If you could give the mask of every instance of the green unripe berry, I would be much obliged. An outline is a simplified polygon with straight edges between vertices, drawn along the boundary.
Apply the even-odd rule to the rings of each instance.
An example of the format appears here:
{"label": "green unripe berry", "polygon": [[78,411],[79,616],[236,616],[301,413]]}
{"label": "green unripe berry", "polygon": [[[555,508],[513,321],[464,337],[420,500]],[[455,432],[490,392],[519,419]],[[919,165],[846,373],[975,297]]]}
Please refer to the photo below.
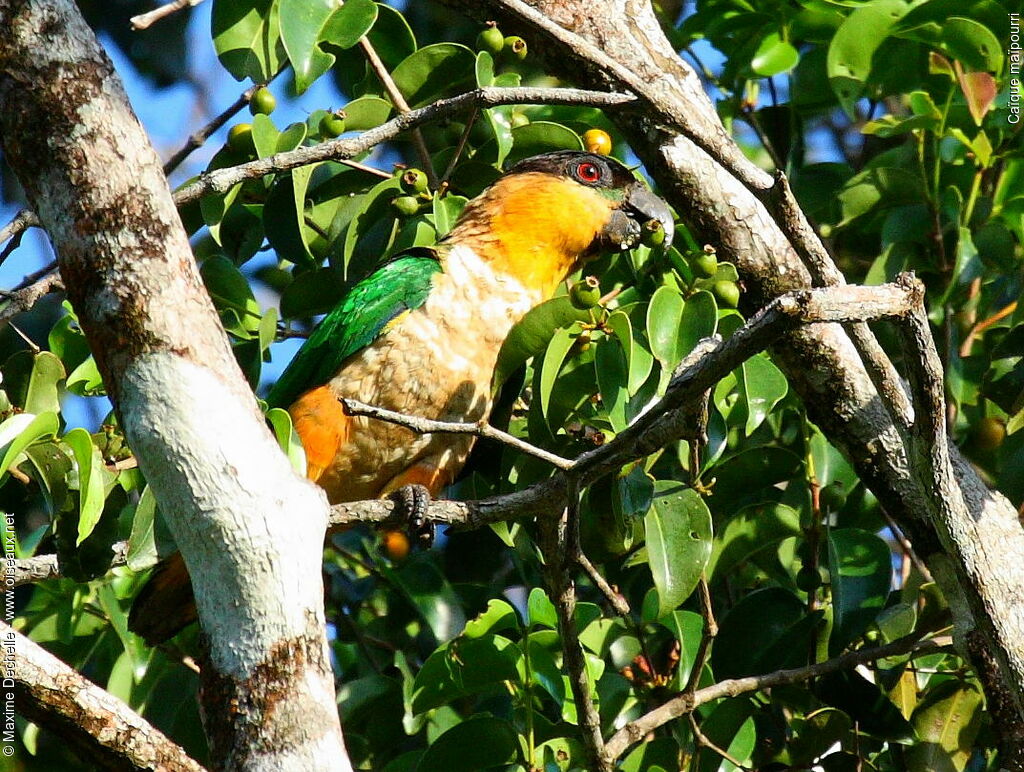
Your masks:
{"label": "green unripe berry", "polygon": [[843,489],[843,485],[838,482],[833,482],[822,489],[819,494],[819,505],[822,510],[832,511],[836,511],[842,508],[846,504],[847,494]]}
{"label": "green unripe berry", "polygon": [[570,289],[569,294],[570,301],[575,308],[582,309],[588,309],[597,306],[601,298],[601,294],[598,280],[593,276],[588,276],[583,279],[573,284]]}
{"label": "green unripe berry", "polygon": [[518,36],[509,36],[504,38],[504,48],[514,59],[523,60],[527,57],[527,45],[525,40]]}
{"label": "green unripe berry", "polygon": [[987,416],[978,421],[972,432],[974,442],[978,449],[985,451],[994,451],[1002,445],[1006,434],[1006,428],[1004,423],[995,417]]}
{"label": "green unripe berry", "polygon": [[822,585],[822,580],[819,570],[809,565],[803,565],[799,570],[796,576],[796,584],[799,589],[805,592],[812,592]]}
{"label": "green unripe berry", "polygon": [[699,278],[711,278],[715,276],[717,272],[718,264],[716,254],[713,248],[705,246],[705,250],[691,259],[691,266]]}
{"label": "green unripe berry", "polygon": [[232,127],[229,132],[227,142],[229,148],[237,153],[243,154],[251,152],[255,149],[252,134],[252,125],[249,123],[240,123]]}
{"label": "green unripe berry", "polygon": [[344,133],[345,129],[345,114],[343,110],[340,110],[328,113],[321,118],[319,125],[319,130],[322,137],[334,139]]}
{"label": "green unripe berry", "polygon": [[487,51],[493,54],[497,54],[501,52],[505,44],[505,39],[499,28],[493,22],[478,35],[476,42],[477,49],[483,51]]}
{"label": "green unripe berry", "polygon": [[404,191],[410,194],[417,194],[426,192],[428,189],[428,180],[427,176],[422,170],[415,168],[409,168],[401,175],[401,184]]}
{"label": "green unripe berry", "polygon": [[655,219],[652,219],[645,222],[641,228],[641,243],[645,246],[652,248],[660,246],[664,243],[666,235],[664,227],[661,222]]}
{"label": "green unripe berry", "polygon": [[265,87],[261,87],[255,91],[250,99],[249,105],[249,109],[252,115],[262,114],[267,115],[273,112],[276,107],[276,99],[272,93]]}
{"label": "green unripe berry", "polygon": [[402,217],[407,217],[415,215],[419,211],[420,203],[416,197],[408,195],[399,196],[392,200],[391,204],[396,210],[398,215]]}
{"label": "green unripe berry", "polygon": [[712,287],[712,291],[715,296],[724,306],[732,308],[737,307],[740,297],[740,292],[739,288],[735,282],[722,280],[714,283]]}

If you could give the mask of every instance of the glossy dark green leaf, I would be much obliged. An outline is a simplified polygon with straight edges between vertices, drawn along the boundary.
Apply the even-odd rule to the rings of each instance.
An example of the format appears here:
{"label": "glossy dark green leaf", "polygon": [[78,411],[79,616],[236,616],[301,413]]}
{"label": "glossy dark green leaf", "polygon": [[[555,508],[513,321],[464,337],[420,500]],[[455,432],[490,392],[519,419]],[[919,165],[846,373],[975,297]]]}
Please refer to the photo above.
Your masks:
{"label": "glossy dark green leaf", "polygon": [[461,602],[449,583],[429,555],[420,553],[413,555],[398,568],[385,571],[398,585],[429,626],[434,635],[439,642],[448,641],[461,632],[465,626],[466,621]]}
{"label": "glossy dark green leaf", "polygon": [[12,404],[17,406],[27,413],[37,414],[45,412],[59,413],[61,409],[58,386],[60,381],[66,377],[64,367],[58,356],[48,351],[35,352],[23,350],[12,355],[3,365],[2,378],[2,386]]}
{"label": "glossy dark green leaf", "polygon": [[278,71],[286,56],[280,37],[279,5],[271,0],[214,0],[212,14],[212,31],[214,46],[221,63],[238,81],[248,77],[255,82],[266,82]]}
{"label": "glossy dark green leaf", "polygon": [[[513,145],[504,162],[505,169],[520,160],[543,153],[564,149],[582,150],[582,141],[576,133],[560,124],[538,121],[511,129]],[[480,153],[486,152],[482,147]]]}
{"label": "glossy dark green leaf", "polygon": [[214,304],[218,310],[225,329],[234,334],[247,338],[258,330],[261,310],[246,279],[231,260],[218,255],[206,259],[200,269],[203,280]]}
{"label": "glossy dark green leaf", "polygon": [[742,509],[727,521],[715,543],[707,568],[710,579],[719,579],[729,575],[738,565],[760,550],[775,547],[781,540],[802,534],[799,513],[790,507],[779,503],[753,504]]}
{"label": "glossy dark green leaf", "polygon": [[629,394],[628,389],[629,373],[626,358],[618,339],[614,337],[605,337],[597,341],[594,361],[596,378],[600,391],[603,407],[609,421],[616,432],[622,432],[628,425],[629,421],[626,411]]}
{"label": "glossy dark green leaf", "polygon": [[355,46],[359,41],[374,25],[378,16],[378,5],[371,0],[346,0],[346,2],[331,15],[323,29],[320,41],[338,48],[345,49]]}
{"label": "glossy dark green leaf", "polygon": [[685,600],[693,591],[710,557],[712,545],[712,527],[710,513],[702,497],[694,490],[674,481],[656,481],[653,505],[644,520],[648,560],[658,593],[659,617],[669,613]]}
{"label": "glossy dark green leaf", "polygon": [[[318,44],[325,36],[327,22],[335,12],[336,4],[331,0],[279,0],[280,12],[280,32],[283,44],[292,65],[297,93],[302,93],[334,64],[335,57],[321,49]],[[340,14],[351,4],[347,3],[336,11]],[[372,20],[363,30],[363,34],[372,24]],[[360,5],[357,0],[352,5]]]}
{"label": "glossy dark green leaf", "polygon": [[788,392],[788,382],[783,374],[771,361],[766,354],[760,353],[746,360],[741,367],[742,381],[741,387],[747,404],[747,418],[744,432],[748,436],[760,426],[778,402],[782,400]]}
{"label": "glossy dark green leaf", "polygon": [[547,416],[553,388],[564,361],[575,340],[575,335],[568,329],[562,328],[555,331],[546,348],[540,370],[540,388],[539,397],[542,414]]}
{"label": "glossy dark green leaf", "polygon": [[652,353],[662,365],[663,371],[670,372],[685,354],[681,340],[680,329],[684,308],[683,298],[676,289],[666,286],[661,286],[656,290],[649,303],[647,317],[647,334]]}
{"label": "glossy dark green leaf", "polygon": [[828,533],[828,551],[835,619],[830,642],[830,652],[837,653],[863,633],[885,605],[892,584],[892,559],[890,550],[884,541],[875,534],[858,529],[836,529]]}
{"label": "glossy dark green leaf", "polygon": [[[719,703],[701,724],[701,731],[717,747],[726,751],[729,756],[748,767],[757,741],[757,733],[750,703],[742,698],[732,698]],[[699,755],[699,765],[702,772],[738,772],[737,766],[709,748],[702,748]]]}
{"label": "glossy dark green leaf", "polygon": [[323,268],[298,274],[295,278],[282,292],[280,304],[282,317],[286,319],[303,319],[326,313],[332,309],[342,298],[346,286],[338,279],[338,273],[332,268]]}
{"label": "glossy dark green leaf", "polygon": [[143,491],[136,506],[129,537],[126,563],[131,570],[138,572],[155,565],[158,559],[155,531],[155,522],[157,505],[151,487],[147,486]]}
{"label": "glossy dark green leaf", "polygon": [[462,45],[451,43],[438,43],[420,48],[399,64],[392,73],[392,78],[411,108],[420,107],[441,97],[453,93],[472,82],[474,70],[475,56],[471,50]]}
{"label": "glossy dark green leaf", "polygon": [[605,322],[619,341],[628,363],[628,371],[627,388],[630,396],[634,395],[646,381],[653,367],[653,357],[642,342],[637,339],[629,315],[619,310],[610,314]]}
{"label": "glossy dark green leaf", "polygon": [[769,447],[748,449],[720,462],[715,469],[716,483],[709,501],[716,512],[731,512],[746,504],[757,503],[778,499],[778,491],[774,486],[779,483],[790,480],[802,472],[803,462],[800,457],[785,448]]}
{"label": "glossy dark green leaf", "polygon": [[520,647],[504,636],[489,634],[478,638],[468,639],[460,638],[438,649],[431,654],[415,677],[411,699],[411,710],[417,714],[444,705],[455,699],[487,689],[504,681],[516,682],[519,678],[522,654]]}
{"label": "glossy dark green leaf", "polygon": [[813,629],[808,621],[816,622],[816,618],[808,616],[805,604],[790,591],[780,587],[770,587],[750,593],[729,610],[720,622],[719,632],[712,650],[712,666],[717,678],[737,678],[805,664],[809,655]]}
{"label": "glossy dark green leaf", "polygon": [[578,309],[570,302],[568,296],[560,296],[546,301],[530,310],[512,329],[503,344],[499,354],[494,380],[495,388],[499,387],[514,372],[532,357],[538,356],[545,351],[557,330],[578,321],[587,321],[590,317],[589,311]]}
{"label": "glossy dark green leaf", "polygon": [[808,715],[797,724],[797,733],[789,745],[793,764],[811,766],[814,761],[829,751],[832,747],[846,738],[852,728],[852,722],[846,714],[833,708],[824,708]]}
{"label": "glossy dark green leaf", "polygon": [[514,727],[506,721],[491,716],[477,715],[456,725],[437,738],[429,747],[416,768],[418,772],[435,772],[442,769],[448,772],[474,772],[501,767],[516,759],[518,751],[518,735]]}
{"label": "glossy dark green leaf", "polygon": [[[340,266],[347,271],[350,265],[355,264],[369,268],[375,265],[385,253],[390,237],[381,235],[386,231],[388,235],[395,219],[390,202],[401,190],[400,179],[393,178],[379,183],[364,195],[357,198],[357,209],[350,222],[341,243],[341,259]],[[337,264],[332,257],[332,264]],[[333,253],[337,247],[332,247]]]}
{"label": "glossy dark green leaf", "polygon": [[899,743],[911,743],[915,735],[913,729],[879,687],[854,670],[847,670],[829,674],[821,678],[813,686],[814,693],[823,701],[840,709],[858,724],[858,730],[880,738]]}

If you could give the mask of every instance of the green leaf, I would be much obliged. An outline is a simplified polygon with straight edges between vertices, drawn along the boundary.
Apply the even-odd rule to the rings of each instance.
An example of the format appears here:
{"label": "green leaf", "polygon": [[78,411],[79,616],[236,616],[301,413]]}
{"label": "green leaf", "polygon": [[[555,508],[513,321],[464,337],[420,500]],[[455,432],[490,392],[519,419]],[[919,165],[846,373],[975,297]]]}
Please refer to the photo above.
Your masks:
{"label": "green leaf", "polygon": [[623,431],[629,424],[626,409],[629,395],[627,387],[629,377],[627,360],[621,346],[616,338],[606,336],[597,341],[594,361],[597,381],[600,391],[602,403],[608,419],[616,433]]}
{"label": "green leaf", "polygon": [[78,486],[80,502],[76,546],[80,545],[92,532],[103,513],[105,499],[103,469],[103,462],[98,450],[93,443],[91,435],[83,428],[75,428],[65,434],[62,439],[71,448],[76,462],[79,482]]}
{"label": "green leaf", "polygon": [[[751,703],[741,697],[726,700],[718,704],[701,724],[701,731],[716,747],[724,749],[730,757],[745,765],[749,765],[756,744],[757,734],[753,716]],[[701,748],[697,763],[701,772],[733,772],[739,768],[716,752],[708,748]]]}
{"label": "green leaf", "polygon": [[923,193],[921,179],[915,174],[896,167],[879,167],[866,170],[856,175],[844,184],[838,195],[842,214],[842,218],[837,227],[845,226],[861,216],[879,209],[920,202]]}
{"label": "green leaf", "polygon": [[417,772],[434,772],[441,769],[447,772],[471,772],[502,767],[516,759],[519,746],[517,732],[509,722],[487,715],[477,715],[457,724],[439,737],[429,746],[416,768]]}
{"label": "green leaf", "polygon": [[[700,340],[714,335],[716,331],[718,322],[718,311],[716,302],[713,295],[709,291],[701,290],[686,298],[680,323],[677,345],[680,352],[680,360],[693,349]],[[720,271],[733,267],[728,264],[724,263],[719,265]]]}
{"label": "green leaf", "polygon": [[707,568],[709,580],[729,576],[739,564],[761,550],[774,548],[781,540],[802,534],[799,512],[784,504],[768,502],[745,507],[729,519],[716,540]]}
{"label": "green leaf", "polygon": [[495,391],[520,367],[529,359],[545,352],[558,329],[567,327],[577,321],[588,321],[591,315],[588,310],[579,309],[572,305],[568,297],[563,295],[546,301],[530,310],[512,329],[502,345],[498,358],[493,381]]}
{"label": "green leaf", "polygon": [[[519,618],[514,608],[504,600],[493,598],[488,601],[486,610],[467,623],[463,635],[467,638],[480,638],[487,634],[491,634],[509,629],[517,629],[519,625]],[[540,588],[534,588],[535,593]]]}
{"label": "green leaf", "polygon": [[664,371],[670,372],[681,359],[684,354],[680,340],[680,328],[684,307],[684,300],[677,290],[667,286],[661,286],[656,290],[649,303],[647,317],[647,333],[653,355],[661,364]]}
{"label": "green leaf", "polygon": [[148,484],[143,491],[136,506],[130,534],[128,540],[128,547],[126,562],[129,568],[133,571],[139,572],[156,564],[158,559],[158,555],[155,535],[156,501],[151,488]]}
{"label": "green leaf", "polygon": [[280,27],[278,5],[270,0],[214,0],[212,14],[212,31],[214,46],[221,63],[238,81],[248,77],[255,82],[267,82],[280,68],[286,56],[279,34]]}
{"label": "green leaf", "polygon": [[69,391],[80,396],[95,396],[105,394],[105,389],[94,358],[89,356],[67,376],[66,386]]}
{"label": "green leaf", "polygon": [[344,293],[345,285],[339,280],[337,272],[332,268],[323,268],[298,274],[282,293],[280,303],[282,317],[286,319],[307,318],[326,313],[332,309],[341,299]]}
{"label": "green leaf", "polygon": [[547,346],[541,366],[540,373],[540,391],[539,395],[542,414],[546,417],[550,404],[552,391],[556,380],[566,356],[574,343],[576,336],[568,329],[561,328],[555,331]]}
{"label": "green leaf", "polygon": [[983,720],[984,699],[980,689],[975,685],[957,680],[950,680],[928,690],[913,712],[911,723],[921,741],[906,748],[904,754],[906,768],[911,772],[960,772],[964,770],[973,752],[975,742]]}
{"label": "green leaf", "polygon": [[505,168],[523,159],[546,152],[564,149],[579,150],[583,148],[582,141],[577,133],[557,123],[538,121],[511,129],[512,147],[504,161]]}
{"label": "green leaf", "polygon": [[503,681],[518,682],[522,655],[521,649],[509,639],[499,635],[489,634],[476,638],[459,638],[433,652],[427,659],[414,679],[410,704],[412,712],[416,714],[439,707],[459,698],[484,690]]}
{"label": "green leaf", "polygon": [[377,127],[387,121],[393,108],[389,102],[377,96],[364,96],[353,100],[344,106],[346,117],[346,131],[363,131]]}
{"label": "green leaf", "polygon": [[0,425],[0,474],[0,483],[6,481],[10,470],[18,461],[19,457],[29,445],[41,439],[55,436],[59,426],[59,419],[55,413],[49,412],[41,414],[19,413],[6,418]]}
{"label": "green leaf", "polygon": [[[311,84],[334,64],[335,57],[321,50],[318,44],[323,38],[328,20],[336,13],[341,14],[348,8],[348,3],[337,9],[334,0],[280,0],[280,31],[283,44],[293,67],[296,92],[301,95]],[[369,24],[363,32],[369,29]]]}
{"label": "green leaf", "polygon": [[710,513],[701,496],[694,490],[674,481],[656,481],[653,505],[644,520],[648,558],[658,595],[660,617],[672,611],[690,595],[699,580],[711,554],[712,527]]}
{"label": "green leaf", "polygon": [[328,20],[320,37],[320,42],[341,49],[347,49],[356,45],[363,36],[369,32],[376,22],[378,15],[378,5],[371,0],[346,0],[343,6],[337,8]]}
{"label": "green leaf", "polygon": [[787,41],[782,39],[776,31],[763,38],[751,61],[751,68],[757,74],[765,77],[769,77],[790,71],[796,66],[800,58],[799,53],[795,47]]}
{"label": "green leaf", "polygon": [[397,569],[382,569],[401,589],[426,622],[438,641],[448,641],[461,632],[466,622],[461,602],[449,583],[428,554],[419,553],[413,555]]}
{"label": "green leaf", "polygon": [[620,309],[610,314],[604,323],[610,328],[620,344],[628,362],[628,371],[627,388],[630,396],[635,395],[646,381],[653,367],[654,359],[650,352],[635,338],[629,316]]}
{"label": "green leaf", "polygon": [[248,282],[231,260],[219,255],[214,255],[204,261],[200,272],[207,289],[220,314],[221,319],[226,331],[247,339],[258,331],[261,311]]}
{"label": "green leaf", "polygon": [[867,531],[851,528],[830,531],[828,535],[828,553],[835,617],[829,650],[835,655],[861,635],[884,607],[892,582],[892,560],[889,548],[880,537]]}
{"label": "green leaf", "polygon": [[527,603],[527,616],[530,626],[542,626],[557,630],[557,612],[543,588],[535,587],[530,592]]}
{"label": "green leaf", "polygon": [[744,432],[748,436],[761,425],[778,402],[784,398],[788,391],[788,383],[784,375],[771,361],[766,354],[760,353],[745,361],[741,367],[741,385],[747,406],[747,418]]}
{"label": "green leaf", "polygon": [[972,19],[953,16],[944,20],[941,26],[941,46],[943,50],[975,71],[997,73],[1001,71],[1003,63],[1003,53],[1001,44],[995,34],[986,26]]}
{"label": "green leaf", "polygon": [[266,419],[270,424],[280,447],[286,454],[292,467],[298,474],[305,475],[306,471],[306,457],[301,440],[295,430],[290,415],[286,410],[279,408],[272,408],[266,412]]}
{"label": "green leaf", "polygon": [[902,0],[877,0],[852,12],[838,29],[829,46],[826,65],[830,83],[844,109],[852,116],[854,102],[860,97],[871,74],[872,56],[888,36],[894,26],[911,7]]}
{"label": "green leaf", "polygon": [[3,365],[2,381],[4,390],[12,403],[22,408],[25,413],[38,414],[46,412],[60,413],[61,408],[58,384],[65,376],[64,366],[58,356],[48,351],[33,352],[25,350],[13,354]]}
{"label": "green leaf", "polygon": [[453,43],[438,43],[421,48],[401,62],[392,73],[393,80],[411,108],[415,109],[472,83],[476,57],[470,49],[462,45]]}
{"label": "green leaf", "polygon": [[808,615],[804,604],[790,591],[780,587],[769,587],[749,593],[728,611],[720,623],[719,632],[712,650],[712,666],[717,679],[743,677],[801,665],[807,662],[814,631],[821,614]]}
{"label": "green leaf", "polygon": [[434,196],[432,204],[435,231],[438,238],[446,235],[458,219],[468,201],[465,197],[456,195],[447,195],[443,196]]}

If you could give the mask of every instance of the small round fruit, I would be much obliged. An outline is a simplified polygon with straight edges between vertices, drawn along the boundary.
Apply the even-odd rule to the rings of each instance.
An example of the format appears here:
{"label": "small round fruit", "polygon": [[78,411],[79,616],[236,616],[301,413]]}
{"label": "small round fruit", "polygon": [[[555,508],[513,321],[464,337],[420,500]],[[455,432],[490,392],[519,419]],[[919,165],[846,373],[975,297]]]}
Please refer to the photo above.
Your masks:
{"label": "small round fruit", "polygon": [[699,278],[711,278],[715,276],[717,272],[718,264],[716,254],[712,251],[703,251],[691,259],[691,266]]}
{"label": "small round fruit", "polygon": [[799,589],[805,592],[812,592],[822,585],[822,581],[819,570],[809,565],[803,565],[799,570],[796,576],[796,584]]}
{"label": "small round fruit", "polygon": [[734,308],[738,305],[740,297],[740,291],[735,282],[722,280],[715,282],[712,287],[712,291],[716,298],[726,307]]}
{"label": "small round fruit", "polygon": [[981,419],[977,424],[974,431],[974,438],[976,446],[981,450],[986,451],[992,451],[998,449],[1003,443],[1006,433],[1006,428],[1002,421],[994,417],[988,416]]}
{"label": "small round fruit", "polygon": [[395,562],[403,562],[409,555],[411,548],[410,541],[407,535],[400,531],[384,531],[381,536],[384,551],[391,560]]}
{"label": "small round fruit", "polygon": [[241,123],[233,126],[228,133],[227,145],[234,151],[238,153],[248,153],[254,150],[254,144],[252,134],[252,125],[249,123]]}
{"label": "small round fruit", "polygon": [[606,132],[600,129],[590,129],[584,133],[583,138],[584,147],[589,152],[601,155],[607,155],[611,152],[612,146],[612,141],[610,135]]}
{"label": "small round fruit", "polygon": [[515,58],[521,60],[525,59],[527,55],[527,45],[525,40],[518,36],[508,36],[504,38],[504,49],[508,52]]}
{"label": "small round fruit", "polygon": [[398,216],[407,217],[415,215],[420,210],[420,202],[416,197],[409,195],[399,196],[392,200],[392,206],[396,209]]}
{"label": "small round fruit", "polygon": [[492,22],[489,26],[480,33],[476,40],[476,45],[478,50],[491,52],[491,54],[497,54],[501,52],[505,44],[505,39],[497,25]]}
{"label": "small round fruit", "polygon": [[573,284],[570,289],[569,294],[570,301],[575,308],[582,309],[588,309],[597,306],[601,298],[601,294],[598,280],[593,276],[588,276],[583,279]]}
{"label": "small round fruit", "polygon": [[255,115],[259,114],[268,115],[272,113],[276,107],[276,99],[272,93],[265,87],[259,87],[250,98],[249,107],[251,114]]}
{"label": "small round fruit", "polygon": [[409,168],[401,175],[401,184],[404,191],[410,194],[417,194],[426,192],[428,188],[428,180],[427,176],[422,170],[415,168]]}
{"label": "small round fruit", "polygon": [[334,139],[344,133],[345,129],[345,113],[341,110],[328,113],[321,118],[319,125],[319,129],[321,136]]}
{"label": "small round fruit", "polygon": [[662,245],[665,241],[666,234],[665,229],[661,222],[655,219],[652,219],[645,222],[641,228],[641,243],[650,248],[654,248]]}
{"label": "small round fruit", "polygon": [[843,489],[843,485],[837,482],[833,482],[822,489],[819,494],[819,504],[822,509],[832,512],[839,510],[845,505],[847,498],[847,494]]}

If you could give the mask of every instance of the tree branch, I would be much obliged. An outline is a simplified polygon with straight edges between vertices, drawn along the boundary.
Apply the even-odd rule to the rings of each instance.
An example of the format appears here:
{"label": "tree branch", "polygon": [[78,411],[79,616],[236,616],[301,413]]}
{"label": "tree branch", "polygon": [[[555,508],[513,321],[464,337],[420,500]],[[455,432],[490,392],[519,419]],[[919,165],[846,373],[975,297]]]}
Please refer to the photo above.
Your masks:
{"label": "tree branch", "polygon": [[718,699],[789,684],[799,683],[833,672],[849,669],[885,658],[907,654],[929,654],[949,646],[951,642],[934,639],[923,640],[910,636],[879,647],[849,652],[829,660],[799,668],[779,670],[767,674],[724,680],[690,694],[682,693],[618,730],[605,744],[605,752],[608,759],[614,761],[649,733],[672,720],[688,714],[700,706]]}
{"label": "tree branch", "polygon": [[36,213],[30,209],[26,208],[19,211],[12,220],[0,230],[0,245],[31,227],[39,227],[41,224]]}
{"label": "tree branch", "polygon": [[173,0],[149,12],[131,17],[130,22],[134,30],[142,30],[147,28],[158,21],[179,11],[186,7],[199,5],[204,0]]}
{"label": "tree branch", "polygon": [[20,715],[42,727],[53,731],[81,757],[102,769],[133,770],[159,769],[171,772],[202,772],[203,767],[192,759],[178,746],[121,701],[90,681],[27,637],[0,621],[0,634],[3,648],[13,656],[14,667],[10,669],[8,656],[0,658],[4,679],[13,679],[15,707]]}
{"label": "tree branch", "polygon": [[64,286],[59,273],[52,267],[48,267],[50,271],[26,285],[11,291],[0,291],[0,323],[4,322],[16,315],[29,310],[43,297],[47,294],[64,291]]}

